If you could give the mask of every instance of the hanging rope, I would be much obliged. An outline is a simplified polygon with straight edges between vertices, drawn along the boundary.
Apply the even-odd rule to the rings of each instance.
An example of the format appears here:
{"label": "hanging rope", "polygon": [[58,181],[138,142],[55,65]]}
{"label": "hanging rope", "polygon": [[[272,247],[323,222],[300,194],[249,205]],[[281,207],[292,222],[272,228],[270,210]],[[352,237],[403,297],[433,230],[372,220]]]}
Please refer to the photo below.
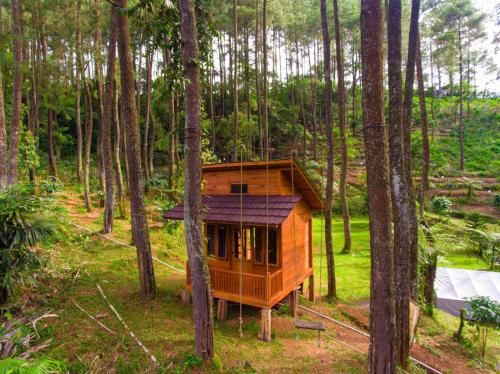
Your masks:
{"label": "hanging rope", "polygon": [[239,231],[241,247],[241,254],[238,250],[238,252],[240,259],[239,289],[239,330],[240,336],[242,339],[243,335],[242,327],[243,321],[243,305],[242,301],[243,283],[243,252],[244,248],[243,243],[243,151],[245,145],[241,144],[240,151],[240,226]]}

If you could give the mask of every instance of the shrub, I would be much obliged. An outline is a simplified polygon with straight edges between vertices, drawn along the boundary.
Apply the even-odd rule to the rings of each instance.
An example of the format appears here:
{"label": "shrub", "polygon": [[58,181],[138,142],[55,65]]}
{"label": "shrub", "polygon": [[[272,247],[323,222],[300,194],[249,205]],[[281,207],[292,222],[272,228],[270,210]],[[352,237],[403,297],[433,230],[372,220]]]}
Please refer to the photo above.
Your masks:
{"label": "shrub", "polygon": [[477,327],[479,346],[479,358],[481,362],[484,360],[489,330],[492,328],[495,329],[500,329],[500,303],[488,297],[480,296],[476,296],[469,300],[471,311],[469,315],[470,323]]}
{"label": "shrub", "polygon": [[452,203],[448,198],[440,196],[434,196],[431,202],[432,208],[434,212],[440,215],[447,215],[452,205]]}
{"label": "shrub", "polygon": [[49,178],[42,181],[39,186],[42,193],[46,194],[47,195],[51,195],[61,190],[63,186],[62,182],[61,182],[55,177],[49,177]]}
{"label": "shrub", "polygon": [[5,303],[15,287],[34,283],[31,274],[33,270],[42,266],[43,262],[40,256],[31,249],[37,242],[54,236],[58,229],[58,219],[50,201],[32,195],[30,190],[21,186],[16,186],[0,192],[0,305]]}
{"label": "shrub", "polygon": [[500,195],[495,195],[493,199],[493,204],[496,208],[500,209]]}

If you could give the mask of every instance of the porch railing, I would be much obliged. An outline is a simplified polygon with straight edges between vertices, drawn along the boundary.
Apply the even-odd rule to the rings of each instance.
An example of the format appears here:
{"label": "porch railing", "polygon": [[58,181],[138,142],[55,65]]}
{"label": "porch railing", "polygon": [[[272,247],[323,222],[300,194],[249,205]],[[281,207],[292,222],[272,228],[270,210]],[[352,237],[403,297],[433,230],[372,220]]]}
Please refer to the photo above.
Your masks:
{"label": "porch railing", "polygon": [[[262,300],[266,300],[266,276],[248,273],[239,274],[241,272],[218,269],[209,269],[212,290],[229,294],[240,295],[240,275],[242,278],[242,286],[241,293],[242,297]],[[282,280],[282,271],[280,270],[273,273],[269,273],[268,281],[269,281],[267,290],[269,293],[268,299],[270,299],[277,294],[283,289]],[[187,284],[191,286],[189,264],[186,264],[187,276]]]}

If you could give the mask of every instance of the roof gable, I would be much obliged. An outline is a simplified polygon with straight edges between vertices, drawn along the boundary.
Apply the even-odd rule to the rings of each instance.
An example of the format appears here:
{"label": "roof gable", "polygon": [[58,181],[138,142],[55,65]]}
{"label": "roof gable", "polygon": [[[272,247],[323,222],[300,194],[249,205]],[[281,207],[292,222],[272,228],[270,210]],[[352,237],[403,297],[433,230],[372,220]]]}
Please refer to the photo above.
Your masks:
{"label": "roof gable", "polygon": [[[309,206],[314,210],[321,210],[324,204],[322,196],[318,189],[305,173],[295,160],[286,159],[282,160],[262,161],[235,162],[212,164],[207,164],[202,166],[203,172],[212,174],[219,172],[237,171],[242,170],[242,173],[248,175],[251,170],[258,170],[261,172],[267,170],[275,172],[277,170],[281,171],[291,182],[292,178],[292,168],[293,170],[293,179],[294,191],[291,192],[292,195],[297,194],[302,195]],[[275,186],[270,186],[269,193],[273,194]],[[276,183],[272,181],[269,183]]]}

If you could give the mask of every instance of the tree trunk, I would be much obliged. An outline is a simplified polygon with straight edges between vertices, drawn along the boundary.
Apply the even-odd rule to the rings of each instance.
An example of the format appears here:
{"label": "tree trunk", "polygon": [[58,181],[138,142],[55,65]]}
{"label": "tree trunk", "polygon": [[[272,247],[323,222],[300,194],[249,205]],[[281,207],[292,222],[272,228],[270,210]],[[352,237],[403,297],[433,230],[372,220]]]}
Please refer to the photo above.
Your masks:
{"label": "tree trunk", "polygon": [[417,295],[417,290],[418,244],[418,231],[415,201],[413,187],[411,156],[411,122],[413,95],[413,90],[415,71],[415,63],[417,47],[419,11],[420,5],[420,0],[412,0],[408,48],[408,53],[406,65],[406,74],[403,107],[402,132],[403,163],[404,179],[406,184],[407,200],[404,208],[408,215],[408,229],[409,234],[407,239],[410,257],[409,275],[410,279],[410,298],[416,301]]}
{"label": "tree trunk", "polygon": [[84,75],[82,73],[85,95],[84,93],[85,105],[85,146],[84,169],[84,196],[87,212],[91,212],[92,208],[91,204],[90,189],[89,185],[90,175],[91,143],[92,145],[93,117],[93,109],[92,96],[89,82],[85,81]]}
{"label": "tree trunk", "polygon": [[[171,90],[168,94],[167,100],[168,102],[168,137],[169,141],[168,152],[168,172],[168,183],[169,189],[173,189],[173,180],[176,171],[175,152],[176,154],[175,141],[176,130],[175,119],[175,93]],[[164,50],[164,57],[166,62],[166,66],[170,67],[172,63],[169,49],[168,48]]]}
{"label": "tree trunk", "polygon": [[393,270],[393,253],[391,232],[390,191],[389,185],[390,175],[388,168],[387,145],[384,127],[383,57],[383,44],[382,40],[383,26],[383,18],[380,0],[361,0],[361,31],[362,95],[364,139],[367,178],[370,231],[371,265],[370,322],[369,372],[375,374],[396,373],[395,320]]}
{"label": "tree trunk", "polygon": [[410,232],[409,217],[407,208],[408,202],[408,195],[404,169],[404,155],[402,132],[402,111],[403,99],[401,63],[401,0],[389,0],[387,8],[388,68],[389,100],[389,108],[388,112],[391,191],[394,232],[394,270],[396,326],[396,354],[398,363],[406,368],[409,352],[409,299],[410,289],[409,266],[410,259],[409,252],[409,240]]}
{"label": "tree trunk", "polygon": [[[317,99],[316,94],[317,90],[316,83],[316,78],[312,67],[309,46],[308,47],[308,56],[310,69],[311,91],[311,103],[312,121],[313,145],[312,143],[313,161],[317,161],[318,157],[317,152]],[[314,39],[314,48],[313,52],[315,55],[316,45],[316,39]]]}
{"label": "tree trunk", "polygon": [[145,120],[143,136],[142,149],[142,154],[141,152],[145,179],[147,181],[150,177],[150,172],[148,160],[148,151],[149,129],[151,110],[152,88],[152,77],[153,55],[152,51],[146,54],[146,105]]}
{"label": "tree trunk", "polygon": [[103,164],[105,176],[106,198],[105,203],[103,229],[104,233],[109,233],[113,231],[114,208],[115,199],[114,184],[114,177],[111,138],[112,121],[114,109],[113,104],[113,98],[115,94],[114,82],[116,59],[116,17],[113,16],[116,11],[115,6],[111,6],[111,21],[109,33],[109,41],[107,63],[107,70],[106,83],[104,95],[104,108],[102,122],[102,144]]}
{"label": "tree trunk", "polygon": [[152,176],[154,172],[154,150],[155,146],[156,130],[156,120],[154,116],[153,109],[154,108],[150,107],[150,113],[151,127],[149,131],[148,148],[147,159],[149,171],[150,176]]}
{"label": "tree trunk", "polygon": [[326,122],[326,130],[328,151],[327,156],[327,171],[326,194],[325,219],[325,239],[327,260],[328,280],[328,298],[336,298],[336,286],[335,269],[333,249],[332,232],[332,215],[333,193],[334,167],[333,130],[332,95],[331,67],[330,38],[328,26],[326,0],[321,0],[321,20],[323,39],[324,68],[325,84],[325,100]]}
{"label": "tree trunk", "polygon": [[48,149],[49,171],[49,175],[54,178],[57,177],[56,157],[55,155],[54,148],[53,125],[55,118],[53,109],[49,107],[48,112],[47,127]]}
{"label": "tree trunk", "polygon": [[13,50],[14,59],[13,76],[13,92],[12,119],[10,133],[10,146],[9,165],[8,184],[12,185],[17,183],[17,178],[19,143],[20,121],[21,113],[22,87],[22,78],[21,65],[22,61],[21,40],[21,0],[11,0],[12,24]]}
{"label": "tree trunk", "polygon": [[7,143],[6,120],[5,113],[5,106],[3,90],[2,68],[0,64],[0,190],[1,190],[7,187],[7,177],[8,173],[7,152],[8,154]]}
{"label": "tree trunk", "polygon": [[459,134],[460,156],[460,169],[463,173],[465,166],[464,144],[463,135],[463,67],[462,44],[462,37],[461,22],[461,18],[459,18],[458,25],[458,35],[459,57]]}
{"label": "tree trunk", "polygon": [[302,84],[302,76],[299,69],[299,51],[297,37],[295,38],[296,56],[296,64],[298,84],[299,101],[301,118],[301,123],[303,130],[303,146],[302,144],[303,150],[303,164],[306,165],[307,155],[306,153],[307,149],[307,126],[305,113],[304,104]]}
{"label": "tree trunk", "polygon": [[341,145],[341,152],[342,162],[341,169],[340,190],[339,192],[343,218],[344,238],[344,242],[343,253],[349,253],[351,250],[351,237],[350,218],[347,197],[347,163],[348,161],[346,137],[346,115],[345,104],[346,100],[344,76],[344,66],[342,52],[338,4],[338,0],[333,0],[334,15],[335,33],[336,55],[338,79],[337,85],[338,97],[338,109],[339,129]]}
{"label": "tree trunk", "polygon": [[232,18],[233,24],[233,28],[234,46],[233,51],[234,55],[233,60],[234,67],[233,88],[232,86],[233,92],[233,135],[232,139],[233,143],[232,156],[232,160],[233,162],[237,161],[238,157],[238,149],[237,145],[238,135],[238,40],[237,17],[237,0],[233,0]]}
{"label": "tree trunk", "polygon": [[96,82],[98,119],[97,134],[97,147],[96,154],[97,158],[98,174],[100,194],[99,206],[104,208],[105,204],[104,196],[105,186],[105,178],[103,154],[103,135],[102,137],[103,127],[104,106],[103,101],[103,79],[102,56],[102,50],[101,7],[101,0],[96,0],[95,8],[97,23],[97,28],[94,35],[95,41],[94,59],[95,61],[95,76]]}
{"label": "tree trunk", "polygon": [[428,260],[428,262],[425,266],[424,275],[424,300],[426,304],[426,308],[427,314],[432,315],[432,311],[434,302],[434,282],[436,277],[437,263],[437,254],[433,253]]}
{"label": "tree trunk", "polygon": [[426,222],[424,214],[425,193],[428,189],[429,185],[430,154],[430,150],[428,130],[428,123],[425,96],[425,91],[423,77],[423,72],[420,37],[417,43],[417,52],[416,63],[420,113],[421,122],[422,144],[422,171],[419,195],[419,201],[420,215],[422,222]]}
{"label": "tree trunk", "polygon": [[117,189],[117,197],[119,210],[121,219],[126,218],[125,201],[125,193],[123,183],[123,177],[121,163],[121,144],[123,135],[121,130],[119,110],[119,97],[118,88],[116,80],[114,82],[113,108],[113,114],[112,119],[114,130],[114,152],[115,174]]}
{"label": "tree trunk", "polygon": [[255,73],[255,84],[257,103],[258,124],[259,134],[259,141],[258,145],[259,151],[259,157],[262,161],[264,158],[264,142],[263,137],[262,114],[261,99],[260,95],[259,84],[260,77],[259,76],[259,0],[255,0],[256,17],[255,30],[255,67],[254,65]]}
{"label": "tree trunk", "polygon": [[262,35],[262,39],[263,43],[262,47],[263,51],[263,121],[264,143],[264,148],[266,152],[265,156],[267,161],[269,158],[269,144],[270,146],[268,119],[268,67],[267,54],[268,50],[267,45],[267,0],[263,0],[263,12]]}
{"label": "tree trunk", "polygon": [[75,45],[76,61],[76,111],[75,115],[76,119],[77,155],[77,180],[79,184],[83,181],[83,156],[82,152],[83,148],[82,129],[81,124],[81,73],[82,69],[81,54],[81,7],[82,1],[78,0],[76,6],[76,34],[75,39],[76,47]]}
{"label": "tree trunk", "polygon": [[[116,18],[117,38],[120,65],[121,79],[122,113],[126,131],[127,143],[127,155],[129,167],[128,173],[132,224],[132,236],[137,249],[140,282],[143,295],[147,297],[154,297],[156,292],[153,264],[146,213],[143,196],[143,185],[141,175],[140,142],[138,123],[134,94],[134,78],[130,45],[130,39],[127,13],[114,12]],[[118,0],[118,7],[127,8],[127,0]]]}
{"label": "tree trunk", "polygon": [[183,43],[182,54],[182,59],[186,81],[185,94],[185,111],[186,115],[185,128],[185,181],[184,214],[185,236],[190,269],[193,298],[193,307],[195,338],[195,346],[196,354],[208,361],[212,359],[214,352],[214,344],[212,316],[212,301],[207,261],[203,251],[202,220],[201,187],[202,178],[201,173],[201,134],[200,123],[201,119],[200,86],[200,76],[199,65],[197,64],[198,56],[197,33],[193,0],[186,0],[179,3],[181,21],[180,25],[181,39]]}

